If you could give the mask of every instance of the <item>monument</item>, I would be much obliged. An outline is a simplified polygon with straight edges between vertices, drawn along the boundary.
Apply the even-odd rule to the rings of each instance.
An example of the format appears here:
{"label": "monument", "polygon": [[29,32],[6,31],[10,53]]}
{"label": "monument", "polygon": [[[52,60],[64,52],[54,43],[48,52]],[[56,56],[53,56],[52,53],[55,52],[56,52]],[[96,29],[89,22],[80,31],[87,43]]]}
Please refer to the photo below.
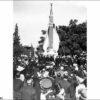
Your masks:
{"label": "monument", "polygon": [[44,51],[44,54],[47,55],[58,55],[59,43],[60,42],[59,37],[57,32],[56,27],[53,21],[53,15],[52,4],[51,2],[51,7],[50,11],[49,22],[48,31],[47,31],[44,43],[43,47]]}

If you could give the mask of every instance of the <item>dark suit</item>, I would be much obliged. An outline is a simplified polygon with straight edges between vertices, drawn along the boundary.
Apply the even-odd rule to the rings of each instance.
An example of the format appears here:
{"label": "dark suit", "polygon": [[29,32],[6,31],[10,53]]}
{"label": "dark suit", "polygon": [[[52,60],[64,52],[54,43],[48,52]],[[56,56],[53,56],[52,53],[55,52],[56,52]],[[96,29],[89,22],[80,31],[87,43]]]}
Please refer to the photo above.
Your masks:
{"label": "dark suit", "polygon": [[20,100],[21,98],[20,90],[23,85],[23,82],[19,79],[14,79],[13,84],[13,99],[16,100]]}
{"label": "dark suit", "polygon": [[21,89],[21,100],[37,100],[36,97],[36,91],[34,87],[30,85],[26,85],[28,86],[23,86]]}
{"label": "dark suit", "polygon": [[71,83],[69,81],[59,78],[58,79],[57,77],[56,82],[60,83],[61,87],[65,89],[65,100],[73,100],[73,90],[74,90]]}

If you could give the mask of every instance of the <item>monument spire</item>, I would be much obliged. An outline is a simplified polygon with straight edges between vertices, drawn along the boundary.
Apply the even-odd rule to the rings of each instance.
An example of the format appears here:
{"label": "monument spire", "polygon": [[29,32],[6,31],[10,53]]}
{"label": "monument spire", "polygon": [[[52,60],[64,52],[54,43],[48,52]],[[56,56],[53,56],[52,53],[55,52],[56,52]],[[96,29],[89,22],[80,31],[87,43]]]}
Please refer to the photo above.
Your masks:
{"label": "monument spire", "polygon": [[53,28],[53,13],[52,6],[53,4],[51,2],[51,6],[49,19],[49,26],[52,26]]}
{"label": "monument spire", "polygon": [[53,16],[52,6],[53,4],[51,2],[51,6],[50,15]]}
{"label": "monument spire", "polygon": [[44,53],[44,54],[48,53],[47,54],[55,55],[59,54],[57,53],[59,46],[59,37],[56,30],[55,25],[53,21],[53,9],[52,8],[53,4],[51,2],[50,7],[50,11],[49,20],[49,24],[46,38],[44,44],[44,46],[43,47],[45,52]]}
{"label": "monument spire", "polygon": [[48,31],[49,43],[48,50],[52,49],[53,47],[53,15],[52,4],[51,2],[51,6],[49,19],[49,26]]}

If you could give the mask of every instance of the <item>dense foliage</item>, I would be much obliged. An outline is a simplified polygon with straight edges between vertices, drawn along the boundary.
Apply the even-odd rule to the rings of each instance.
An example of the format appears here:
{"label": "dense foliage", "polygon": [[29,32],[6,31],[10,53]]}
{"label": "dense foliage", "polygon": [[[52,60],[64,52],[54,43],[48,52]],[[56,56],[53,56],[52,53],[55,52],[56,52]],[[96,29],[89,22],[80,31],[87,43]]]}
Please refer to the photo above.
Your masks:
{"label": "dense foliage", "polygon": [[20,41],[20,37],[18,31],[18,25],[16,23],[15,30],[15,31],[13,35],[13,56],[15,57],[19,56],[22,52],[23,50],[21,49],[23,49],[21,44]]}
{"label": "dense foliage", "polygon": [[39,46],[37,48],[37,53],[41,53],[45,50],[43,50],[43,46],[45,38],[44,35],[45,37],[46,31],[44,30],[42,30],[42,35],[44,36],[41,36],[39,41],[38,42]]}
{"label": "dense foliage", "polygon": [[69,26],[59,26],[57,27],[57,31],[59,35],[60,39],[60,45],[58,53],[59,51],[59,55],[65,55],[72,54],[70,55],[79,54],[83,51],[85,51],[86,53],[87,49],[87,24],[88,23],[84,22],[80,24],[77,24],[77,20],[70,20]]}

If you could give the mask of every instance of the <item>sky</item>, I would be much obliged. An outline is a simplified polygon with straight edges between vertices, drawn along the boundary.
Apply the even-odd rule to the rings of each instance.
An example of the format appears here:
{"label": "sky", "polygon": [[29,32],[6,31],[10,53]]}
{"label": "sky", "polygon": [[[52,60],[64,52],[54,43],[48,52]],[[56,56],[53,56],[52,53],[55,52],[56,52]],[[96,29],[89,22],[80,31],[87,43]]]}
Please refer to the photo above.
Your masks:
{"label": "sky", "polygon": [[87,17],[87,10],[86,6],[78,1],[60,1],[29,1],[14,1],[13,5],[14,11],[13,9],[14,19],[13,24],[15,29],[15,25],[17,22],[19,29],[19,34],[21,39],[21,43],[24,45],[29,45],[33,44],[33,45],[35,48],[38,44],[39,39],[42,34],[41,30],[47,30],[48,28],[49,21],[50,7],[50,3],[53,3],[53,11],[54,21],[55,25],[68,25],[71,18],[72,19],[78,19],[78,22],[81,23],[85,21],[86,21]]}

